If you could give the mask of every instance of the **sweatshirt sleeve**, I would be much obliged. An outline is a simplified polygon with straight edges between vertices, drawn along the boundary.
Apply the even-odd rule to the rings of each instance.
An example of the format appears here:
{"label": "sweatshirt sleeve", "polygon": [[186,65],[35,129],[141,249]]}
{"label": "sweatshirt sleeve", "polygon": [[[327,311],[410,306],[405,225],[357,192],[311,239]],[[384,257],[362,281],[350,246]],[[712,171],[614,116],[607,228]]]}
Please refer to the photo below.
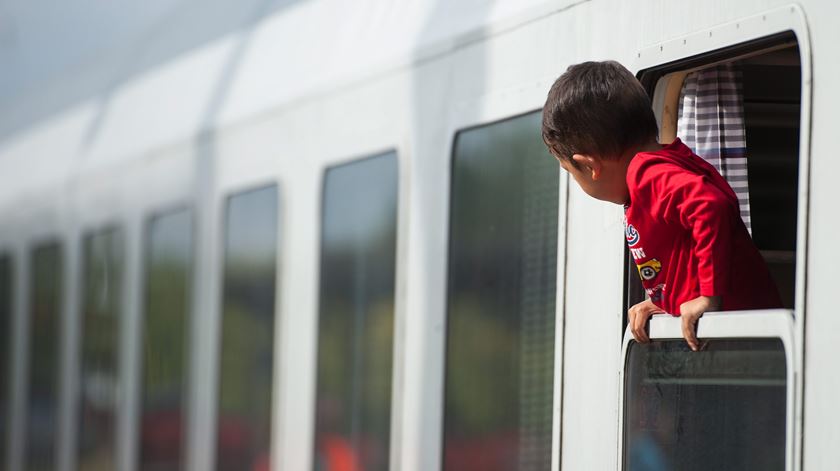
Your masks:
{"label": "sweatshirt sleeve", "polygon": [[645,175],[639,181],[638,189],[644,199],[650,202],[650,209],[665,219],[679,224],[690,232],[698,264],[698,276],[701,295],[706,296],[726,295],[730,284],[731,242],[732,226],[735,220],[732,213],[734,209],[727,195],[704,176],[689,172],[675,165],[663,161],[649,167],[636,175]]}

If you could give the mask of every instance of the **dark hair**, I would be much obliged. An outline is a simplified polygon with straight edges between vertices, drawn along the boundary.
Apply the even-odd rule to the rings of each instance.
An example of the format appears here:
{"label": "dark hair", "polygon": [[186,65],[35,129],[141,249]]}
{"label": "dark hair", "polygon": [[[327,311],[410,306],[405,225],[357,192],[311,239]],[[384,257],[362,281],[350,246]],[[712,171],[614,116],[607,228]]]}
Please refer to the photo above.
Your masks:
{"label": "dark hair", "polygon": [[555,82],[550,90],[543,110],[542,133],[544,142],[559,157],[567,160],[577,167],[571,156],[576,153],[594,155],[603,158],[617,157],[633,146],[642,145],[657,138],[658,131],[650,100],[643,88],[630,71],[616,61],[590,62],[571,65]]}

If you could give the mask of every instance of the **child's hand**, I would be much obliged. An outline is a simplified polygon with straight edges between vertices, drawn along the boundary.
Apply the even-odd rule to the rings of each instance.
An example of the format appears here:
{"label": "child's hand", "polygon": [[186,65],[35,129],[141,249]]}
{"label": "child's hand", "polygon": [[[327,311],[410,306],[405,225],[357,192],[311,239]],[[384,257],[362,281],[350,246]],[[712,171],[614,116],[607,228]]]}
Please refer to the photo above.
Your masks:
{"label": "child's hand", "polygon": [[699,351],[699,343],[696,334],[696,325],[699,319],[705,312],[718,310],[721,305],[721,296],[700,296],[692,300],[685,302],[680,305],[680,312],[682,323],[682,333],[692,351]]}
{"label": "child's hand", "polygon": [[644,343],[650,342],[646,330],[646,325],[648,320],[653,314],[664,313],[664,311],[655,305],[650,299],[648,299],[631,307],[628,312],[628,319],[630,328],[633,335],[637,342]]}

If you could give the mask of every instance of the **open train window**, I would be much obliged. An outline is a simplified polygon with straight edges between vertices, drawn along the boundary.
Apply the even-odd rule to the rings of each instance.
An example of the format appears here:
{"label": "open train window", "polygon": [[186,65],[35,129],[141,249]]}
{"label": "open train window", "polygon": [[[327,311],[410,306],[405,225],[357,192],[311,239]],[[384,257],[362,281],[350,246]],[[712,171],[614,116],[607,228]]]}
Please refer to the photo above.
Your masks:
{"label": "open train window", "polygon": [[[639,80],[651,95],[660,130],[660,143],[669,143],[679,138],[718,169],[739,197],[742,219],[770,269],[786,309],[707,313],[698,321],[697,334],[702,346],[699,352],[691,352],[682,338],[680,318],[658,314],[650,320],[650,344],[637,344],[628,330],[624,333],[620,441],[623,469],[748,469],[791,470],[797,466],[800,448],[796,438],[796,397],[801,396],[801,323],[802,308],[805,219],[807,186],[807,152],[810,62],[803,15],[797,7],[789,6],[658,45],[640,52]],[[626,265],[626,308],[642,300],[644,295],[634,266]],[[701,143],[701,132],[718,139]],[[732,44],[729,40],[734,36],[745,37],[744,42]]]}
{"label": "open train window", "polygon": [[[799,165],[801,97],[802,93],[800,52],[794,33],[788,32],[641,71],[638,77],[651,96],[660,131],[659,143],[668,144],[679,138],[718,169],[739,197],[741,215],[777,284],[785,308],[793,309],[795,305]],[[626,308],[644,300],[644,291],[628,254]]]}

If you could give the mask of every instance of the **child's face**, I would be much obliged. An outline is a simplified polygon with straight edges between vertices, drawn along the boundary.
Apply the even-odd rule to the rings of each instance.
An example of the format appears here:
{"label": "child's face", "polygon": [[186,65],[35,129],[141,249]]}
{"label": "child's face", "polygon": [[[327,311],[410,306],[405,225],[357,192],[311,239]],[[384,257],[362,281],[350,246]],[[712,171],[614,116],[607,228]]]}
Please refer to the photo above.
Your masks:
{"label": "child's face", "polygon": [[627,167],[622,159],[605,159],[579,154],[575,154],[572,158],[577,164],[576,168],[568,159],[558,159],[562,168],[570,174],[585,193],[594,198],[601,200],[623,205],[629,203],[629,193],[626,182],[626,175]]}

